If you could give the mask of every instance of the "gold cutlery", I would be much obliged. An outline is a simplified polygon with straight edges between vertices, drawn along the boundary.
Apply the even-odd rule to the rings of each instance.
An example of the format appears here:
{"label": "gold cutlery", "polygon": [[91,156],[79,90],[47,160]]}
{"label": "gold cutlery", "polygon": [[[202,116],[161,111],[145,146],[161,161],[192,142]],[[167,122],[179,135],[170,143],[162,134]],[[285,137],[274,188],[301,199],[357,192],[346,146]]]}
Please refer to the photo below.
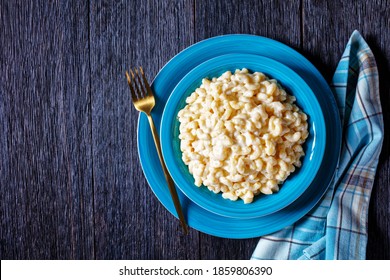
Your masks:
{"label": "gold cutlery", "polygon": [[151,114],[151,112],[155,105],[155,99],[152,91],[145,77],[142,67],[139,67],[139,69],[130,70],[131,77],[126,70],[126,75],[128,83],[130,88],[132,99],[134,106],[137,110],[146,114],[148,119],[158,155],[168,186],[176,211],[180,220],[180,223],[183,229],[185,234],[188,234],[188,227],[184,217],[178,196],[175,186],[171,177],[167,169],[163,159],[158,133],[157,133]]}

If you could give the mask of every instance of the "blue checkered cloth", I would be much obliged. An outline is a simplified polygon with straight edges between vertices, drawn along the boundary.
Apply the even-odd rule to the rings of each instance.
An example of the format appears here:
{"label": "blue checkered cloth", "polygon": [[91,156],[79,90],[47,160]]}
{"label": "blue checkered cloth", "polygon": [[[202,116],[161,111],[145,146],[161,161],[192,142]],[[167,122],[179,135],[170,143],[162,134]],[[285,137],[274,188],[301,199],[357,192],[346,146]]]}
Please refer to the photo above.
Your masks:
{"label": "blue checkered cloth", "polygon": [[383,140],[384,127],[379,92],[378,71],[373,53],[358,31],[354,31],[334,75],[331,86],[338,104],[343,127],[343,134],[342,149],[338,167],[330,187],[318,205],[309,213],[296,223],[275,233],[261,237],[251,259],[365,259],[368,233],[368,218],[369,202]]}

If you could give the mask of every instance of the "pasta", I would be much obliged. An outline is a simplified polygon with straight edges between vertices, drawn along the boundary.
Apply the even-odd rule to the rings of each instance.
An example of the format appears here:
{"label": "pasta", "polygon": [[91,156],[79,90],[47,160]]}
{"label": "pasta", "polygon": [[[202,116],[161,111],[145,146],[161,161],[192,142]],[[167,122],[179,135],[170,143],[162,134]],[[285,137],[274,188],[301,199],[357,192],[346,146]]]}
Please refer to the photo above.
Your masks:
{"label": "pasta", "polygon": [[254,197],[260,193],[271,194],[279,190],[279,186],[296,168],[301,166],[300,158],[304,155],[302,145],[309,135],[308,131],[307,116],[294,103],[295,97],[287,94],[278,84],[276,80],[270,79],[260,72],[250,73],[246,68],[236,70],[234,74],[229,71],[225,72],[219,77],[211,80],[203,79],[201,86],[194,91],[186,100],[186,105],[178,114],[180,132],[179,136],[183,162],[187,165],[194,178],[195,185],[199,187],[203,185],[215,193],[222,192],[222,198],[233,200],[241,199],[246,203],[251,203]]}

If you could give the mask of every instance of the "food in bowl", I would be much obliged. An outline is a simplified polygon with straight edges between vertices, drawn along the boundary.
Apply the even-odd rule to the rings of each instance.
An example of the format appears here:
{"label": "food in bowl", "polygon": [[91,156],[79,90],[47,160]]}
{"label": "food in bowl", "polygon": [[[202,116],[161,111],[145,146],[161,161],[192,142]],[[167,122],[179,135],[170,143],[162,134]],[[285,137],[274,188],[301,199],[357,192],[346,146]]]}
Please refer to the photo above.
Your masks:
{"label": "food in bowl", "polygon": [[229,70],[219,77],[210,79],[204,78],[201,85],[186,100],[186,106],[178,112],[180,146],[183,161],[187,166],[194,179],[195,185],[199,187],[203,185],[215,193],[223,192],[221,197],[235,201],[239,198],[246,203],[251,203],[257,194],[272,194],[278,191],[279,187],[296,168],[301,166],[300,158],[304,155],[303,145],[309,134],[308,129],[307,116],[295,103],[295,97],[288,94],[274,79],[270,79],[261,72],[250,73],[246,68],[236,70],[233,75]]}

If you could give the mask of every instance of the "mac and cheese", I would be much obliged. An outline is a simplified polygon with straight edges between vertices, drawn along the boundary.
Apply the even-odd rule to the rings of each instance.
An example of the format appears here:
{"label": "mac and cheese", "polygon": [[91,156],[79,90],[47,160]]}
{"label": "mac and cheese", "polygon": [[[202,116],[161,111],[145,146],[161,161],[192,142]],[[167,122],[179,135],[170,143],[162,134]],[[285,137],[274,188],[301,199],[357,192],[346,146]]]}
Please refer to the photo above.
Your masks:
{"label": "mac and cheese", "polygon": [[246,203],[251,203],[255,195],[262,194],[271,194],[279,190],[278,184],[282,183],[296,168],[301,166],[300,158],[304,153],[302,146],[308,136],[307,116],[294,103],[295,97],[287,94],[278,84],[276,80],[270,79],[260,72],[250,73],[245,68],[241,70],[236,70],[233,75],[229,70],[219,77],[211,80],[203,79],[201,86],[194,91],[186,100],[187,105],[177,114],[180,124],[180,148],[182,152],[182,159],[193,176],[196,186],[200,187],[202,184],[215,193],[222,192],[223,198],[233,200],[240,198]]}

